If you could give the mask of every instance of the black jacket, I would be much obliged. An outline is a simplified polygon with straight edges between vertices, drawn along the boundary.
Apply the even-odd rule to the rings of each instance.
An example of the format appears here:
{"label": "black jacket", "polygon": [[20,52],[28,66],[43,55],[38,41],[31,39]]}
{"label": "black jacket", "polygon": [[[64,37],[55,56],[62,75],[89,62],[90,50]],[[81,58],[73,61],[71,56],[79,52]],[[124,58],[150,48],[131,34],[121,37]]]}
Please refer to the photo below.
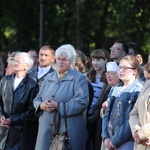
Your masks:
{"label": "black jacket", "polygon": [[0,86],[0,117],[4,115],[6,118],[10,118],[11,122],[11,126],[9,129],[0,126],[0,149],[4,149],[4,147],[6,143],[13,147],[20,139],[21,133],[24,129],[24,125],[34,119],[34,109],[33,104],[32,102],[35,97],[36,96],[39,89],[38,83],[31,79],[28,74],[27,74],[23,80],[20,83],[16,89],[15,91],[13,87],[15,75],[5,76],[1,79]]}

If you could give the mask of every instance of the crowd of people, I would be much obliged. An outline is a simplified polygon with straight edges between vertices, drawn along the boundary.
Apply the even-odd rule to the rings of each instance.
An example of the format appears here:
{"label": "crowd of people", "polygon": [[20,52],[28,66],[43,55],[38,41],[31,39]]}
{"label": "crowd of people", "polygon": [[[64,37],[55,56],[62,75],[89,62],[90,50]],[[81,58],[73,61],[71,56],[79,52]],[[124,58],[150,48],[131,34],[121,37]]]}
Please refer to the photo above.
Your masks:
{"label": "crowd of people", "polygon": [[[7,64],[5,66],[5,70],[1,76],[0,85],[0,150],[49,150],[53,136],[53,130],[54,126],[60,124],[59,133],[67,132],[72,149],[73,150],[150,150],[150,66],[150,53],[148,56],[148,61],[144,64],[142,57],[139,53],[140,49],[137,43],[133,42],[125,42],[121,40],[116,40],[110,48],[109,52],[103,49],[94,49],[88,58],[81,50],[77,50],[70,44],[66,44],[62,45],[55,50],[49,45],[42,46],[39,51],[33,48],[29,49],[27,53],[14,49],[8,52]],[[65,122],[65,116],[67,123],[67,129]],[[56,124],[53,123],[55,118]],[[60,122],[57,121],[60,117]]]}

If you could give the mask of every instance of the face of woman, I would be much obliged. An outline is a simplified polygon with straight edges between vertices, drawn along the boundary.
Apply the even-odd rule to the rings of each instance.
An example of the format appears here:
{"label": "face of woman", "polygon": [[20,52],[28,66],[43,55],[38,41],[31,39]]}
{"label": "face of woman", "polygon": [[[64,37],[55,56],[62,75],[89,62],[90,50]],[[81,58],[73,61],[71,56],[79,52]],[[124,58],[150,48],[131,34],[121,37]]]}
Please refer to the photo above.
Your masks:
{"label": "face of woman", "polygon": [[119,83],[119,77],[117,73],[118,72],[111,71],[107,71],[106,73],[106,77],[108,84],[108,85],[113,86],[114,86]]}
{"label": "face of woman", "polygon": [[27,64],[23,61],[24,59],[24,57],[20,55],[16,56],[15,55],[14,64],[14,70],[16,73],[20,71],[26,71],[26,66]]}
{"label": "face of woman", "polygon": [[58,73],[62,73],[61,74],[65,72],[71,68],[71,63],[69,58],[64,56],[59,56],[56,58],[57,70],[60,72]]}
{"label": "face of woman", "polygon": [[130,81],[134,79],[135,79],[136,73],[137,75],[137,70],[131,66],[129,62],[126,60],[121,60],[118,68],[118,72],[119,78],[123,81]]}
{"label": "face of woman", "polygon": [[14,68],[12,64],[8,64],[6,68],[5,69],[5,75],[10,75],[14,73]]}
{"label": "face of woman", "polygon": [[92,58],[92,65],[94,69],[94,70],[98,71],[102,69],[105,65],[106,61],[104,59],[100,58]]}

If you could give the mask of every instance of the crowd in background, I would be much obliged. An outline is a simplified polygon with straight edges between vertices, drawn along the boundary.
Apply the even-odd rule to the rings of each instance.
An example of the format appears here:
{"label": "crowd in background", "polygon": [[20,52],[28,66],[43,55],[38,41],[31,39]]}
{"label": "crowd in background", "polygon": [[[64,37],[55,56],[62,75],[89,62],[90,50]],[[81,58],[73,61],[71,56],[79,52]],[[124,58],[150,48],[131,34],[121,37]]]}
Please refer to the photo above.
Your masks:
{"label": "crowd in background", "polygon": [[[59,133],[68,132],[69,140],[73,150],[150,150],[150,80],[150,53],[148,56],[148,61],[144,64],[141,53],[139,54],[140,49],[137,43],[133,42],[125,42],[121,40],[116,40],[113,44],[109,51],[102,49],[96,49],[91,52],[90,57],[86,56],[81,50],[76,50],[72,45],[66,44],[59,47],[55,50],[49,45],[42,46],[39,51],[33,48],[24,53],[18,49],[12,49],[8,52],[8,56],[0,60],[1,68],[0,73],[1,77],[0,86],[0,149],[5,150],[49,150],[53,135],[54,118],[58,123],[59,116],[61,117]],[[67,124],[67,129],[65,125],[64,112],[66,112]]]}

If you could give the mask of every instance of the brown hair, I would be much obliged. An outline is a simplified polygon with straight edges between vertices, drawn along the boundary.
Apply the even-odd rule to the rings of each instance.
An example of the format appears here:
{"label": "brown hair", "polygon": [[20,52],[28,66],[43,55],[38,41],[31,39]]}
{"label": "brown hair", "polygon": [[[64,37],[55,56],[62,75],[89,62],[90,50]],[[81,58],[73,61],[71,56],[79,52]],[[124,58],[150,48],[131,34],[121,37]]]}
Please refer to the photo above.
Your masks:
{"label": "brown hair", "polygon": [[85,68],[84,63],[83,63],[81,58],[77,56],[76,58],[76,62],[75,65],[81,73],[85,73],[86,72]]}
{"label": "brown hair", "polygon": [[124,60],[128,61],[128,62],[133,68],[137,70],[136,78],[140,76],[140,66],[139,62],[135,56],[131,55],[127,55],[123,57],[120,61]]}
{"label": "brown hair", "polygon": [[143,67],[145,71],[148,71],[146,72],[150,73],[150,63],[146,63],[148,64],[144,65],[144,67]]}
{"label": "brown hair", "polygon": [[[93,51],[90,56],[92,57],[90,58],[102,59],[107,60],[106,56],[104,51],[100,49],[97,49]],[[93,68],[92,66],[91,69],[89,73],[88,72],[88,77],[90,81],[95,82],[96,78],[95,80],[96,72]],[[105,72],[103,72],[101,76],[101,81],[103,82],[107,82],[105,74]],[[105,69],[105,66],[104,67]]]}
{"label": "brown hair", "polygon": [[52,51],[52,54],[55,55],[55,52],[53,48],[49,45],[44,45],[46,46],[42,46],[40,49],[44,50],[48,50]]}

